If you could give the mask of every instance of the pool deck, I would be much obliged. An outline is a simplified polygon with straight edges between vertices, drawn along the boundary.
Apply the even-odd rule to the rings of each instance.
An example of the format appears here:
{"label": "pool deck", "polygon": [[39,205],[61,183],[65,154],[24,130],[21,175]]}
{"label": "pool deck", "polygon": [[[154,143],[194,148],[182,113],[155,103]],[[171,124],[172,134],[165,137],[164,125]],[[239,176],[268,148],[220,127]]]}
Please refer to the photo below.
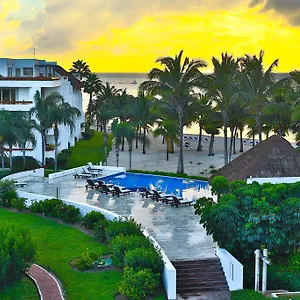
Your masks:
{"label": "pool deck", "polygon": [[193,206],[185,206],[175,207],[148,199],[143,199],[139,193],[133,193],[129,195],[117,197],[102,194],[95,190],[86,191],[85,187],[86,181],[81,179],[75,179],[71,176],[68,176],[50,181],[46,178],[34,178],[27,180],[27,186],[18,189],[20,190],[37,194],[48,195],[55,198],[58,189],[60,199],[66,199],[81,203],[85,203],[103,208],[124,216],[132,216],[137,222],[142,224],[151,235],[156,239],[167,255],[171,260],[184,259],[203,259],[216,257],[215,252],[216,244],[213,242],[211,237],[206,235],[206,231],[199,223],[199,216],[195,215]]}

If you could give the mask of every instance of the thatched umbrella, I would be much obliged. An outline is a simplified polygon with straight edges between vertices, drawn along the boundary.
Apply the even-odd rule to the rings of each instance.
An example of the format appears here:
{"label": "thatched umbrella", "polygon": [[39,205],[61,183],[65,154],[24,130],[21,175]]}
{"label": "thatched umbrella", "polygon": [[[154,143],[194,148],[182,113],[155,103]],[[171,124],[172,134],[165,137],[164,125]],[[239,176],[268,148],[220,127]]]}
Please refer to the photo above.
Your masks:
{"label": "thatched umbrella", "polygon": [[245,180],[250,177],[300,177],[300,154],[286,139],[274,135],[241,155],[228,164],[218,170],[214,175],[210,177],[210,181],[216,176],[224,176],[229,180]]}

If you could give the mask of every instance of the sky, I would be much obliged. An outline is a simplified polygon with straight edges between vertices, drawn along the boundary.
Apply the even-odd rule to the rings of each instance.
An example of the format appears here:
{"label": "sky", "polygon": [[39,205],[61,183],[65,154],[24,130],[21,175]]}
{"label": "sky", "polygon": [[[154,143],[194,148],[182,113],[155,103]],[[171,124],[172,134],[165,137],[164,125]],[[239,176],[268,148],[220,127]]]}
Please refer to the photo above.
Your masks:
{"label": "sky", "polygon": [[227,52],[237,57],[246,54],[258,54],[262,48],[265,52],[265,66],[268,67],[275,59],[279,58],[278,72],[286,72],[300,68],[300,0],[153,0],[149,1],[137,0],[0,0],[0,57],[31,58],[35,46],[37,58],[55,61],[67,69],[78,59],[86,61],[94,72],[147,72],[156,65],[154,60],[163,56],[173,56],[183,48],[185,56],[205,60],[208,64],[206,71],[211,71],[211,56],[220,57],[222,52]]}

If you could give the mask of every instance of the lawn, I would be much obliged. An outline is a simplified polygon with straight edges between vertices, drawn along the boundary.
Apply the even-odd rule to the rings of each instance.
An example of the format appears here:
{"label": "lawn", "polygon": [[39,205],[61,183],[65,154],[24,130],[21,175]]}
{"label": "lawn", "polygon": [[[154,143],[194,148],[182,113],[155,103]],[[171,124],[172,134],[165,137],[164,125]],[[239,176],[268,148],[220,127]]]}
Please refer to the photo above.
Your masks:
{"label": "lawn", "polygon": [[[102,132],[94,131],[92,138],[88,140],[80,140],[76,143],[74,147],[69,148],[72,152],[67,164],[67,169],[73,168],[87,164],[87,162],[91,162],[95,164],[100,162],[104,162],[104,147],[103,134]],[[111,150],[112,146],[112,135],[108,133],[108,154]]]}
{"label": "lawn", "polygon": [[[121,278],[121,273],[117,271],[105,271],[98,273],[79,272],[70,268],[69,263],[72,259],[78,256],[87,249],[95,250],[106,254],[108,250],[107,246],[100,244],[95,240],[89,236],[70,226],[59,224],[54,220],[42,218],[36,215],[10,212],[4,209],[0,209],[0,221],[6,224],[14,224],[29,228],[32,234],[33,241],[36,245],[37,254],[36,263],[46,268],[50,267],[50,270],[62,281],[63,287],[66,291],[67,299],[71,300],[84,299],[88,300],[99,299],[114,299],[114,295]],[[15,297],[9,298],[9,289],[0,294],[0,299],[32,299],[30,298],[21,298]],[[16,294],[21,289],[25,290],[29,289],[28,285],[21,280],[19,288],[13,290]],[[21,287],[24,285],[28,287]]]}

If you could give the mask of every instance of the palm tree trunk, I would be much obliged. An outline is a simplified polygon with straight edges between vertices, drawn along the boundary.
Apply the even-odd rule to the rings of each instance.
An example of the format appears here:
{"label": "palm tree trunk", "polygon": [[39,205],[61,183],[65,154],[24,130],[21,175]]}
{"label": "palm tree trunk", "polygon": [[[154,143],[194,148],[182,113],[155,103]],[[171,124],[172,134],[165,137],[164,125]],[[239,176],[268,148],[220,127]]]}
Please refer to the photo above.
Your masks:
{"label": "palm tree trunk", "polygon": [[54,172],[57,172],[57,164],[58,148],[59,132],[58,128],[58,124],[56,122],[54,125],[54,132],[55,148],[55,159]]}
{"label": "palm tree trunk", "polygon": [[119,144],[115,144],[115,148],[116,160],[116,164],[118,168],[119,165],[119,152],[120,154]]}
{"label": "palm tree trunk", "polygon": [[132,168],[132,141],[129,145],[129,170],[133,169]]}
{"label": "palm tree trunk", "polygon": [[230,129],[231,135],[230,141],[229,156],[229,162],[231,162],[232,158],[233,143],[234,135],[234,128],[232,128]]}
{"label": "palm tree trunk", "polygon": [[42,166],[46,165],[45,164],[45,152],[46,136],[46,132],[43,128],[41,132],[42,142]]}
{"label": "palm tree trunk", "polygon": [[9,145],[9,154],[10,168],[12,171],[12,145]]}
{"label": "palm tree trunk", "polygon": [[146,127],[144,127],[143,130],[143,154],[146,154]]}
{"label": "palm tree trunk", "polygon": [[257,116],[256,117],[257,128],[259,139],[259,143],[263,142],[262,141],[262,126],[261,121],[262,113],[259,112]]}
{"label": "palm tree trunk", "polygon": [[4,156],[2,152],[1,154],[1,163],[2,171],[4,172],[5,165],[4,164]]}
{"label": "palm tree trunk", "polygon": [[179,174],[183,174],[184,172],[183,155],[183,119],[183,112],[181,107],[178,107],[178,117],[179,125],[180,139],[180,143],[179,148],[180,146],[179,153],[178,163],[177,172]]}
{"label": "palm tree trunk", "polygon": [[228,120],[227,113],[225,110],[223,113],[223,118],[224,134],[224,165],[227,165],[228,163],[228,143],[227,139],[228,135],[227,128]]}
{"label": "palm tree trunk", "polygon": [[196,152],[197,151],[202,151],[202,136],[203,126],[199,124],[199,131],[198,144]]}
{"label": "palm tree trunk", "polygon": [[25,149],[26,145],[25,142],[22,146],[23,158],[23,166],[25,171],[26,165],[26,160],[25,155],[26,157],[26,153]]}
{"label": "palm tree trunk", "polygon": [[236,154],[236,145],[237,131],[237,126],[234,131],[233,147],[233,154]]}
{"label": "palm tree trunk", "polygon": [[165,135],[163,135],[162,144],[165,144]]}
{"label": "palm tree trunk", "polygon": [[138,141],[139,141],[138,137],[139,133],[139,126],[137,126],[136,129],[136,149],[138,149],[139,145]]}
{"label": "palm tree trunk", "polygon": [[106,126],[106,121],[103,122],[104,138],[104,160],[106,167],[107,165],[107,139],[108,141]]}
{"label": "palm tree trunk", "polygon": [[123,136],[122,138],[122,144],[121,151],[124,151],[125,138]]}
{"label": "palm tree trunk", "polygon": [[169,160],[169,139],[167,139],[166,144],[167,144],[166,151],[166,158],[168,162]]}
{"label": "palm tree trunk", "polygon": [[255,145],[255,135],[253,132],[252,139],[252,149]]}
{"label": "palm tree trunk", "polygon": [[242,136],[243,132],[243,130],[244,129],[240,128],[240,148],[239,152],[242,152],[240,153],[244,152],[243,145],[243,134]]}
{"label": "palm tree trunk", "polygon": [[209,147],[209,152],[208,156],[214,156],[213,148],[214,142],[214,134],[211,134],[210,142]]}

